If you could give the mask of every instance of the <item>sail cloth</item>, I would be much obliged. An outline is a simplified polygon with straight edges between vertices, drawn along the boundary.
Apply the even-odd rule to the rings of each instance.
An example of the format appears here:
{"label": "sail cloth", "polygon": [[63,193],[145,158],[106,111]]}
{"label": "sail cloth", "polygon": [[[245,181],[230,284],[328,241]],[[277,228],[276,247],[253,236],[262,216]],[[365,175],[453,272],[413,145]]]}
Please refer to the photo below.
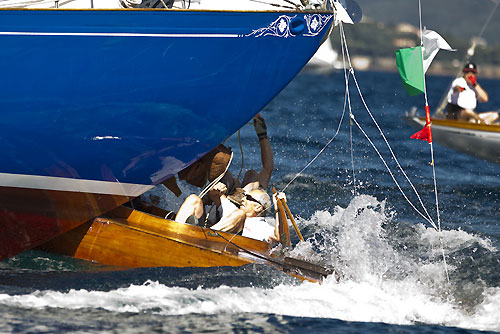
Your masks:
{"label": "sail cloth", "polygon": [[424,92],[425,88],[425,82],[424,75],[439,50],[442,49],[450,51],[455,51],[439,34],[431,30],[425,30],[422,35],[422,40],[423,46],[401,49],[396,52],[396,59],[397,65],[402,81],[404,87],[410,96],[414,96]]}

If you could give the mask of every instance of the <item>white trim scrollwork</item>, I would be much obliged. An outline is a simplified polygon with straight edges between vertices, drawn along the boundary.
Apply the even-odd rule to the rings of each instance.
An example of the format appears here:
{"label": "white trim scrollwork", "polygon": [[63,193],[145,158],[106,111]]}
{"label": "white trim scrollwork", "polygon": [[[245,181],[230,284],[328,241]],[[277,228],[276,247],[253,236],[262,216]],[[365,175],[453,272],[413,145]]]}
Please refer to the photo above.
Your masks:
{"label": "white trim scrollwork", "polygon": [[272,22],[269,26],[255,30],[254,30],[249,34],[245,36],[248,37],[252,36],[256,37],[271,36],[285,38],[291,37],[294,35],[290,31],[290,20],[297,16],[291,17],[286,15],[282,15]]}
{"label": "white trim scrollwork", "polygon": [[[294,37],[295,35],[290,30],[290,22],[298,15],[292,16],[282,15],[266,27],[254,30],[249,34],[245,35],[247,37],[253,36],[258,37],[270,36],[283,38]],[[304,35],[309,37],[318,35],[330,21],[334,15],[310,14],[305,14],[304,18],[307,29],[304,33]]]}
{"label": "white trim scrollwork", "polygon": [[303,16],[306,22],[307,29],[308,31],[303,35],[306,36],[317,36],[324,28],[324,27],[328,25],[333,16],[332,15],[328,15],[312,14],[310,15],[308,14]]}

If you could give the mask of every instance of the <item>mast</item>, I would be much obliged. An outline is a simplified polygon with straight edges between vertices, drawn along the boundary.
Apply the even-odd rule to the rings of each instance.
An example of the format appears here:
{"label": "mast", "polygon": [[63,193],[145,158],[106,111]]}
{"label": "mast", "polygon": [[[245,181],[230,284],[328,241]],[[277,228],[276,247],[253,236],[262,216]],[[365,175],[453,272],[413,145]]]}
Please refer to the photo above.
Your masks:
{"label": "mast", "polygon": [[497,8],[500,3],[500,0],[495,0],[495,5],[489,16],[481,29],[480,33],[476,36],[471,39],[471,45],[467,51],[461,64],[462,64],[457,73],[451,81],[441,99],[437,109],[435,113],[436,116],[444,116],[444,110],[447,104],[447,99],[448,93],[451,87],[453,80],[461,76],[462,74],[462,69],[465,64],[468,63],[475,53],[475,49],[478,44],[478,42],[484,33],[495,12]]}

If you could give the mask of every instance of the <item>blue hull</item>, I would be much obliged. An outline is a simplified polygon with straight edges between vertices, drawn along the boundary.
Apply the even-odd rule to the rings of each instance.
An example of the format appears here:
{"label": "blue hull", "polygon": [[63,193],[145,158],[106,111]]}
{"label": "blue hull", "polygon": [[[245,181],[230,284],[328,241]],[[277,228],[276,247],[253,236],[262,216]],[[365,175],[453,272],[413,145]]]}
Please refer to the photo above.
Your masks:
{"label": "blue hull", "polygon": [[[326,13],[227,12],[144,10],[0,10],[0,118],[2,157],[0,161],[0,199],[10,197],[16,187],[15,205],[0,203],[0,224],[16,224],[9,214],[26,214],[54,218],[58,225],[51,237],[111,208],[131,197],[136,196],[181,170],[239,129],[287,85],[314,54],[331,25],[333,16]],[[54,195],[80,193],[96,196],[114,196],[113,205],[77,203],[74,208],[88,212],[81,218],[74,218],[74,212],[62,218],[58,204],[51,204],[53,209],[30,208],[29,202],[38,198],[30,190],[43,192],[47,203],[53,202]],[[0,247],[0,258],[13,253]],[[66,219],[72,223],[60,223]]]}

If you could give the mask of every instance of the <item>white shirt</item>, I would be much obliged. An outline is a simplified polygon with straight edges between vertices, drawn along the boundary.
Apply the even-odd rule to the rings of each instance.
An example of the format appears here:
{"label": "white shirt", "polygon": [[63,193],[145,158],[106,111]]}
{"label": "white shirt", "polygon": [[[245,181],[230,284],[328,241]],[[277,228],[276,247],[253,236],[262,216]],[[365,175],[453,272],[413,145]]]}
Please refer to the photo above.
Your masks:
{"label": "white shirt", "polygon": [[[448,103],[454,104],[464,109],[468,109],[473,110],[477,107],[477,96],[476,91],[469,86],[464,77],[453,80],[451,88],[448,94]],[[464,88],[464,91],[460,92],[453,89],[458,86]]]}
{"label": "white shirt", "polygon": [[242,236],[258,240],[264,241],[268,241],[274,234],[275,228],[269,225],[263,217],[249,217],[251,218],[246,218],[243,231]]}

